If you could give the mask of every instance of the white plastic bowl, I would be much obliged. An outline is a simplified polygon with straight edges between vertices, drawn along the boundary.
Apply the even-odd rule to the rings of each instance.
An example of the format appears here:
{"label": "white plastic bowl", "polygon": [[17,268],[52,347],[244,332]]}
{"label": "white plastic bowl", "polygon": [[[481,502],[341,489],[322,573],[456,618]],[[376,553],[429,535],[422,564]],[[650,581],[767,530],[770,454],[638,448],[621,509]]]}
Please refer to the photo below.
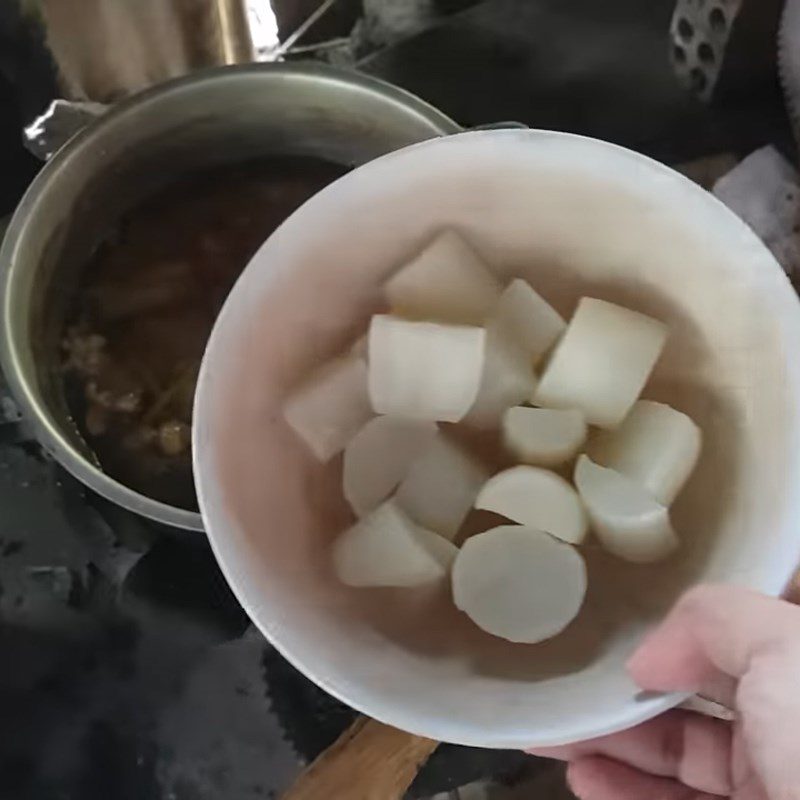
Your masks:
{"label": "white plastic bowl", "polygon": [[[800,560],[800,316],[797,298],[775,260],[747,227],[709,194],[659,163],[609,144],[562,133],[517,130],[468,133],[427,142],[380,158],[339,180],[303,206],[262,246],[231,293],[211,337],[199,380],[194,427],[195,470],[201,508],[213,550],[238,599],[259,628],[292,663],[333,695],[376,719],[427,737],[486,748],[554,745],[612,732],[638,723],[676,704],[681,697],[639,694],[623,667],[647,627],[657,621],[685,587],[700,581],[725,581],[779,594]],[[482,633],[451,605],[446,587],[434,592],[345,589],[330,574],[327,545],[350,520],[340,490],[340,462],[319,466],[284,423],[280,411],[287,392],[312,366],[347,346],[379,305],[381,281],[432,232],[447,224],[460,229],[503,277],[522,276],[567,316],[583,294],[605,298],[658,317],[671,325],[671,338],[646,396],[671,402],[702,425],[706,442],[699,467],[673,509],[683,546],[673,561],[651,566],[633,566],[586,546],[590,589],[583,612],[563,634],[541,645],[513,645]]]}

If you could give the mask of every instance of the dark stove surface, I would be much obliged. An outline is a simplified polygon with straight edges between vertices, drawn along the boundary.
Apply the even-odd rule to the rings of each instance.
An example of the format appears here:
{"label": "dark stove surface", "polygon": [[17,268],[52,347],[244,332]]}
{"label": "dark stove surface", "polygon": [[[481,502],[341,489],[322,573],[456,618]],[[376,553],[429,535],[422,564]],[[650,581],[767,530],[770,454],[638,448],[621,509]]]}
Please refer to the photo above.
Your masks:
{"label": "dark stove surface", "polygon": [[0,798],[86,800],[94,798],[263,798],[286,784],[299,763],[269,710],[263,677],[264,640],[250,630],[248,620],[229,592],[202,537],[161,530],[92,496],[35,446],[14,421],[11,402],[3,395],[4,422],[0,426],[0,654],[0,702],[3,735],[0,739]]}
{"label": "dark stove surface", "polygon": [[[350,713],[340,707],[328,708],[298,676],[285,686],[274,678],[277,656],[251,626],[229,591],[201,535],[161,529],[90,494],[35,446],[4,387],[0,387],[0,800],[252,800],[277,796],[300,768],[300,757],[324,745],[315,715],[344,726]],[[370,54],[359,67],[409,88],[467,125],[509,119],[611,139],[671,163],[723,152],[743,153],[772,140],[787,149],[788,130],[775,86],[721,108],[708,108],[686,96],[671,74],[666,53],[671,0],[610,0],[599,7],[591,0],[491,0],[475,4],[439,0],[437,6],[472,6]],[[29,161],[12,178],[18,182],[31,176]]]}

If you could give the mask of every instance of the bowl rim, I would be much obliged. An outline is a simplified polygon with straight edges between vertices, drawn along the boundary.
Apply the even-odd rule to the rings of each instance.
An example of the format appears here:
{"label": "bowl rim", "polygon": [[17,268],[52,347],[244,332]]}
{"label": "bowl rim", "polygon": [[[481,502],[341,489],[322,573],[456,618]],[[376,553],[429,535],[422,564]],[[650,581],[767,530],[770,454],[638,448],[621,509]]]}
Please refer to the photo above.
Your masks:
{"label": "bowl rim", "polygon": [[[212,471],[201,464],[199,438],[206,435],[206,424],[213,419],[210,412],[213,381],[209,364],[221,335],[218,331],[227,326],[236,285],[229,295],[213,327],[201,365],[195,397],[195,425],[192,430],[194,470],[199,505],[212,551],[226,580],[241,606],[269,642],[298,670],[335,698],[382,723],[405,730],[416,735],[465,746],[501,749],[524,749],[532,747],[558,746],[611,734],[633,727],[679,705],[692,696],[692,692],[642,692],[613,719],[591,722],[566,734],[536,741],[520,740],[516,735],[485,729],[481,735],[442,736],[454,730],[445,722],[422,729],[412,716],[396,703],[388,713],[386,707],[376,708],[349,697],[347,691],[326,674],[322,658],[316,663],[304,662],[280,636],[279,629],[265,612],[265,603],[257,597],[258,587],[247,586],[235,574],[234,538],[230,536],[219,509],[210,498],[213,491]],[[468,130],[448,138],[529,136],[580,142],[623,155],[654,171],[678,180],[693,191],[705,192],[706,200],[743,231],[771,262],[774,278],[771,294],[775,302],[785,309],[789,328],[782,337],[800,342],[800,299],[782,268],[766,246],[740,218],[715,196],[672,168],[650,157],[614,143],[574,133],[528,128],[524,130],[512,129]],[[759,587],[760,592],[774,596],[782,595],[790,583],[800,560],[800,539],[799,535],[793,564],[787,558],[785,575],[774,574]],[[335,181],[352,181],[381,162],[402,157],[410,150],[444,146],[442,142],[430,140],[412,145],[382,156]],[[788,360],[787,381],[796,387],[796,394],[800,397],[800,363]],[[800,447],[792,466],[796,475],[800,475]],[[302,206],[275,231],[274,236],[297,214],[302,212]],[[800,503],[794,514],[800,523]],[[800,444],[800,425],[794,437]]]}
{"label": "bowl rim", "polygon": [[155,85],[114,104],[107,112],[75,135],[51,157],[31,183],[17,206],[0,243],[0,307],[2,311],[2,328],[0,332],[0,367],[16,402],[40,443],[65,469],[82,483],[109,501],[151,520],[184,530],[203,532],[203,520],[200,513],[162,502],[130,488],[103,471],[70,442],[41,399],[19,357],[19,348],[23,335],[10,324],[8,310],[13,301],[14,265],[18,260],[18,250],[40,199],[49,191],[51,183],[68,163],[86,157],[98,135],[119,126],[167,99],[203,84],[243,80],[283,79],[314,79],[371,92],[425,120],[441,136],[461,131],[460,126],[438,109],[409,92],[377,78],[343,68],[312,62],[258,63],[207,68]]}

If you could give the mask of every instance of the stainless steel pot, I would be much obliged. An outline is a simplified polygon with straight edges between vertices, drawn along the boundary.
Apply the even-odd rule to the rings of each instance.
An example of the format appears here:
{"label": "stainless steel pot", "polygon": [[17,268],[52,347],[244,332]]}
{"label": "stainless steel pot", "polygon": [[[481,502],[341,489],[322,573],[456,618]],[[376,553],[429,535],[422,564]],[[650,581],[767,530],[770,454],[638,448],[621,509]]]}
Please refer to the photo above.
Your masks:
{"label": "stainless steel pot", "polygon": [[357,165],[408,144],[460,130],[452,120],[414,96],[378,80],[324,66],[277,64],[217,69],[167,83],[127,100],[74,138],[44,167],[17,208],[0,251],[2,290],[2,337],[0,358],[7,381],[43,446],[71,473],[101,495],[144,516],[180,528],[202,530],[202,520],[197,513],[163,504],[128,488],[104,473],[80,434],[67,409],[57,365],[61,331],[79,271],[94,248],[125,211],[178,175],[197,168],[277,154],[318,156],[334,162]]}

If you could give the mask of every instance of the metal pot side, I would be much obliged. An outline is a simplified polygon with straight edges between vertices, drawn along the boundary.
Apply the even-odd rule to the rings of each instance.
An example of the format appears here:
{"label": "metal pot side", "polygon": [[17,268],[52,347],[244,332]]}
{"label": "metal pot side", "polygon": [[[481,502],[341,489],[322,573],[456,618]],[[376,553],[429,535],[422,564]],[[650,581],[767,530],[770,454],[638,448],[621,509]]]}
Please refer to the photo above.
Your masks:
{"label": "metal pot side", "polygon": [[111,501],[151,519],[182,529],[203,530],[200,514],[159,502],[128,488],[103,472],[68,411],[58,366],[59,342],[66,314],[82,265],[123,213],[182,173],[267,155],[307,155],[356,166],[385,153],[436,136],[457,132],[460,128],[442,113],[405,91],[357,73],[314,64],[270,64],[208,70],[161,85],[126,100],[68,142],[44,167],[18,205],[0,250],[0,285],[2,293],[2,336],[0,340],[0,362],[12,392],[44,448],[81,482]]}

